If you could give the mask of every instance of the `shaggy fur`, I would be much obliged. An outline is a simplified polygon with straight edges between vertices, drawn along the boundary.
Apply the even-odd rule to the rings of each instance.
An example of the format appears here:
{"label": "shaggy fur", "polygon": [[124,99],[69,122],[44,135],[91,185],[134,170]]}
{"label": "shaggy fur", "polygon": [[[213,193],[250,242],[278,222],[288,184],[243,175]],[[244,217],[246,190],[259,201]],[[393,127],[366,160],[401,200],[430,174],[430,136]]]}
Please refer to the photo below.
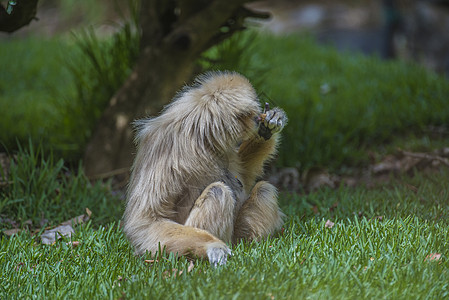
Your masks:
{"label": "shaggy fur", "polygon": [[[164,246],[167,252],[200,257],[208,257],[212,265],[223,264],[231,252],[226,244],[242,239],[258,239],[270,235],[281,227],[283,214],[278,208],[276,188],[267,182],[256,182],[257,177],[262,174],[263,164],[275,152],[278,141],[278,133],[287,122],[284,111],[276,108],[261,115],[261,108],[255,91],[247,79],[237,73],[227,72],[213,72],[198,77],[192,86],[184,88],[166,108],[160,116],[137,122],[137,152],[129,185],[124,221],[124,231],[136,250],[137,255],[148,251],[153,254]],[[261,137],[261,131],[269,133]]]}

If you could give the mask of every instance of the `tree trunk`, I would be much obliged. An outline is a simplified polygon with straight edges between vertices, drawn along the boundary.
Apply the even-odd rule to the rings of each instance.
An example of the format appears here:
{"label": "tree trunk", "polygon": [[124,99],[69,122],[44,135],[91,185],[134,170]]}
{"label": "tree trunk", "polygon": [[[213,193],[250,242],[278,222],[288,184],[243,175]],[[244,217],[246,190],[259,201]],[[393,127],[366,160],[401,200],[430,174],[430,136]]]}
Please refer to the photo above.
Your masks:
{"label": "tree trunk", "polygon": [[121,169],[126,170],[131,166],[135,149],[133,141],[134,134],[132,124],[135,119],[157,114],[170,100],[180,88],[192,78],[193,74],[194,64],[203,51],[227,38],[235,32],[244,28],[243,23],[244,18],[249,16],[253,17],[266,18],[268,14],[262,13],[255,13],[241,6],[249,0],[217,0],[213,1],[197,0],[192,1],[184,0],[144,0],[141,5],[140,23],[142,28],[141,47],[140,56],[132,73],[125,83],[109,102],[87,147],[84,158],[84,165],[87,176],[93,177]]}
{"label": "tree trunk", "polygon": [[6,8],[0,2],[0,31],[11,33],[30,23],[32,20],[36,19],[36,15],[37,7],[38,0],[28,0],[24,1],[16,1],[11,3],[7,2]]}

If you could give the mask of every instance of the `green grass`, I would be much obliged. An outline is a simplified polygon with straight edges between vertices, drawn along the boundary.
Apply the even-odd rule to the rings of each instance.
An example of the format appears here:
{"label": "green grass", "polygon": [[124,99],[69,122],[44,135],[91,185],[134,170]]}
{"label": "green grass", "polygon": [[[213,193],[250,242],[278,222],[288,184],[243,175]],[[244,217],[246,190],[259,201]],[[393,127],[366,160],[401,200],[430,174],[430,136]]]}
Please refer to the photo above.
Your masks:
{"label": "green grass", "polygon": [[[380,298],[399,299],[441,299],[449,297],[449,264],[447,258],[449,243],[449,172],[445,170],[430,176],[418,175],[393,181],[388,185],[370,189],[362,187],[354,189],[344,188],[334,191],[325,189],[305,196],[283,194],[281,203],[287,217],[284,234],[259,243],[241,243],[233,247],[233,255],[226,266],[214,269],[205,261],[195,261],[193,270],[188,272],[189,260],[169,256],[151,265],[136,257],[118,225],[111,223],[95,229],[90,223],[78,228],[72,240],[80,242],[80,246],[73,248],[67,245],[67,240],[58,241],[55,245],[41,245],[37,237],[23,233],[10,238],[3,236],[0,245],[0,295],[2,299],[30,297],[34,295],[39,298],[78,298],[99,299],[140,298],[165,299],[168,295],[182,299],[206,298],[211,299],[246,299],[251,296],[260,299],[284,298],[299,299],[307,298],[316,299]],[[426,257],[433,253],[443,254],[438,261],[426,261]],[[327,219],[336,223],[331,229],[325,226]],[[418,192],[414,192],[407,185],[414,185]]]}
{"label": "green grass", "polygon": [[50,145],[49,149],[58,157],[64,157],[66,161],[77,164],[104,108],[113,94],[117,91],[129,74],[138,54],[139,38],[135,31],[137,20],[137,1],[131,0],[128,5],[134,17],[118,28],[117,32],[108,38],[98,37],[93,27],[77,31],[69,37],[63,36],[50,38],[34,37],[23,39],[12,39],[3,41],[0,50],[0,63],[2,67],[0,74],[0,110],[7,112],[0,120],[0,149],[17,150],[18,145],[27,143],[30,139],[36,144],[41,142]]}
{"label": "green grass", "polygon": [[66,59],[76,56],[73,44],[61,39],[55,38],[48,39],[35,37],[25,39],[18,39],[2,40],[0,50],[0,63],[1,67],[0,74],[0,110],[2,114],[0,121],[0,143],[9,150],[17,147],[17,141],[25,145],[29,138],[36,142],[52,134],[57,134],[55,130],[56,124],[62,121],[55,108],[63,101],[62,97],[74,97],[73,79],[68,69],[63,66],[67,63]]}
{"label": "green grass", "polygon": [[[52,157],[44,157],[43,147],[35,147],[31,145],[26,149],[20,149],[15,160],[12,161],[7,180],[11,183],[0,188],[0,215],[14,219],[20,223],[31,221],[33,227],[38,227],[42,221],[47,225],[56,225],[64,221],[85,213],[86,207],[91,210],[96,219],[95,224],[109,222],[119,219],[122,213],[122,203],[119,198],[120,194],[113,193],[110,184],[99,181],[92,185],[83,172],[81,166],[74,170],[69,170],[62,159],[57,160]],[[0,223],[0,227],[6,226]],[[4,171],[1,172],[3,178]]]}

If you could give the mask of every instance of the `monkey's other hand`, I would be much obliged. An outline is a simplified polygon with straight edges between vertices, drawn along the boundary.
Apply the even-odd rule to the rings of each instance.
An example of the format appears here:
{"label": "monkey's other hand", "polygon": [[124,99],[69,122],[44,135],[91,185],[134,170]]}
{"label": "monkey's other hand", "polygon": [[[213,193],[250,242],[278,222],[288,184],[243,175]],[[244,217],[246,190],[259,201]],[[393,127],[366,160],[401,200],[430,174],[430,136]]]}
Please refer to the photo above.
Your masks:
{"label": "monkey's other hand", "polygon": [[207,249],[207,255],[209,259],[210,264],[214,266],[215,267],[217,267],[217,265],[222,265],[226,264],[228,256],[232,255],[231,249],[229,248],[225,245],[221,243],[212,243]]}
{"label": "monkey's other hand", "polygon": [[258,134],[266,140],[270,139],[273,134],[281,131],[287,123],[288,119],[285,112],[281,109],[277,107],[272,109],[265,112],[263,117],[260,122],[259,127]]}

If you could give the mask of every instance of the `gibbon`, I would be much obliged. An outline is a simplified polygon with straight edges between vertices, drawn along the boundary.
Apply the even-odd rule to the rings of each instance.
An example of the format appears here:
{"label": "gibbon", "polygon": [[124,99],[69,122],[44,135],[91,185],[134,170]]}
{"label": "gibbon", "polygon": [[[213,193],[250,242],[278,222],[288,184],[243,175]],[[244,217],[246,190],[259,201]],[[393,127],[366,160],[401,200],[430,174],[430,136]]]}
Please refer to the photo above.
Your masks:
{"label": "gibbon", "polygon": [[127,192],[127,203],[124,215],[124,231],[139,256],[149,250],[152,254],[161,249],[180,255],[208,258],[212,265],[225,264],[231,251],[228,245],[239,240],[257,240],[275,233],[283,224],[283,214],[278,207],[276,187],[265,181],[255,182],[263,171],[264,162],[274,154],[279,141],[279,133],[287,123],[286,113],[280,107],[262,112],[255,90],[246,78],[236,72],[211,72],[198,76],[193,85],[184,88],[158,117],[136,121],[136,137],[137,151]]}

